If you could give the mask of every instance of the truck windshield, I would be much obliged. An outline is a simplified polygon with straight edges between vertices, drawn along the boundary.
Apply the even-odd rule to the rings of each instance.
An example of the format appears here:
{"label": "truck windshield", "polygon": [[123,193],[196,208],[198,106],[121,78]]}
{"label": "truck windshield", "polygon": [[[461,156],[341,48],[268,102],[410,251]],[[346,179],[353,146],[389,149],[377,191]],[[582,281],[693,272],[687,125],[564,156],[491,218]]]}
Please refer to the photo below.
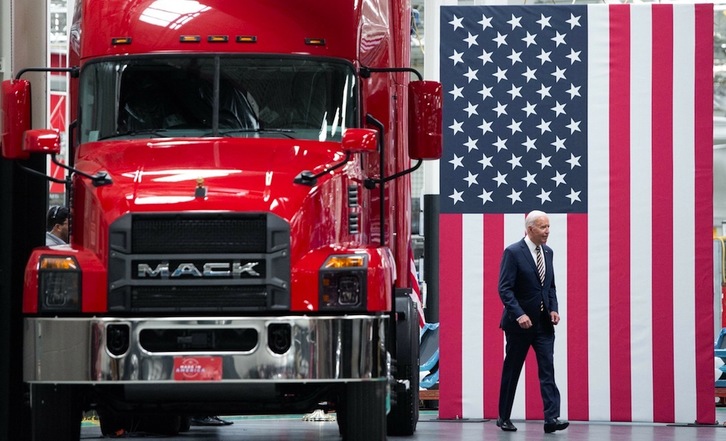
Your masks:
{"label": "truck windshield", "polygon": [[287,57],[250,57],[215,55],[187,55],[179,56],[109,59],[92,63],[84,67],[81,75],[79,97],[79,120],[80,142],[147,137],[192,137],[215,136],[244,137],[280,137],[326,141],[340,140],[343,129],[355,126],[357,111],[356,78],[351,65],[336,61]]}

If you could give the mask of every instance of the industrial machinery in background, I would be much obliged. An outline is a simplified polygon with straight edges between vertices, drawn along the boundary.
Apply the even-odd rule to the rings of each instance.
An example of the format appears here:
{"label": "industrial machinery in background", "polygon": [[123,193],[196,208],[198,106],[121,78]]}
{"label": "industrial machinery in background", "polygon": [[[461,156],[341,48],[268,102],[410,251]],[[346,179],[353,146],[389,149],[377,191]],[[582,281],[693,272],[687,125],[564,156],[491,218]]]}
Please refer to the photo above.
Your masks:
{"label": "industrial machinery in background", "polygon": [[[142,427],[171,436],[186,428],[186,415],[309,412],[325,401],[335,412],[343,440],[383,440],[387,434],[410,435],[416,430],[419,405],[419,320],[410,281],[411,188],[408,174],[426,160],[441,156],[441,85],[421,78],[409,65],[411,7],[407,0],[364,1],[320,0],[278,4],[262,1],[77,0],[74,12],[68,55],[70,68],[26,68],[2,84],[2,155],[20,165],[32,155],[46,154],[69,173],[65,191],[72,211],[70,244],[35,249],[28,258],[23,291],[24,340],[23,378],[29,389],[33,440],[78,440],[82,410],[95,409],[101,417],[101,431],[109,435]],[[30,70],[69,74],[68,164],[59,161],[59,131],[34,128],[30,120],[30,84],[22,75]]]}

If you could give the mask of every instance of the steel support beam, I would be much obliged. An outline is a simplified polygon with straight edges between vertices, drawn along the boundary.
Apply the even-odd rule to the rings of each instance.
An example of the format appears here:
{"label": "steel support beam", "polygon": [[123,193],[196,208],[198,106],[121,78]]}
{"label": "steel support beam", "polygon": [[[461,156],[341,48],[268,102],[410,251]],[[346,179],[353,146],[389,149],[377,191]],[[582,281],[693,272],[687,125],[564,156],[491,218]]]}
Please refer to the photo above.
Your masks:
{"label": "steel support beam", "polygon": [[[27,398],[22,381],[22,321],[21,312],[24,266],[32,248],[44,244],[45,216],[48,193],[48,182],[22,171],[12,162],[0,158],[0,355],[0,399],[0,440],[14,441],[28,439]],[[0,79],[10,79],[19,68],[31,66],[48,66],[48,43],[47,0],[5,0],[0,3]],[[44,74],[34,73],[25,77],[33,82],[33,127],[47,127],[47,82]],[[24,166],[45,172],[47,159],[41,155],[22,162]]]}

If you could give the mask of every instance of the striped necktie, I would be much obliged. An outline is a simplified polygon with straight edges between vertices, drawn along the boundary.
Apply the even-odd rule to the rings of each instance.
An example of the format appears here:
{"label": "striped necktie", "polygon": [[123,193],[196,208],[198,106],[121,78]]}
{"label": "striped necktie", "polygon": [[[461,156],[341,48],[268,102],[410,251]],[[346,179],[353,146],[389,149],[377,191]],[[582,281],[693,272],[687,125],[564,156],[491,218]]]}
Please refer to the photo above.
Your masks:
{"label": "striped necktie", "polygon": [[541,284],[545,283],[544,282],[545,274],[545,268],[543,260],[540,246],[537,246],[535,250],[536,254],[536,264]]}

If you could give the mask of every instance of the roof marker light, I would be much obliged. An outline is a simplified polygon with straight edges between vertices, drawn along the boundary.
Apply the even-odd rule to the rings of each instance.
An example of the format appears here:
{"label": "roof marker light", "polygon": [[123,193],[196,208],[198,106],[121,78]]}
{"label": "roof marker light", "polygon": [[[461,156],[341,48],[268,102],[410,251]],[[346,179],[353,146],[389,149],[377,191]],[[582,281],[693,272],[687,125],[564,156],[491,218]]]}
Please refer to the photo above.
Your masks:
{"label": "roof marker light", "polygon": [[305,44],[308,45],[321,46],[325,46],[325,39],[323,38],[306,38],[305,40]]}
{"label": "roof marker light", "polygon": [[201,37],[198,35],[184,35],[180,36],[180,42],[183,43],[196,43],[201,41]]}
{"label": "roof marker light", "polygon": [[257,41],[257,36],[245,35],[240,35],[236,36],[236,42],[239,43],[256,43]]}
{"label": "roof marker light", "polygon": [[117,38],[112,38],[112,42],[111,40],[112,45],[126,45],[131,44],[133,38],[129,37],[115,37]]}
{"label": "roof marker light", "polygon": [[212,35],[208,36],[207,41],[211,43],[224,43],[228,42],[229,39],[227,35]]}

